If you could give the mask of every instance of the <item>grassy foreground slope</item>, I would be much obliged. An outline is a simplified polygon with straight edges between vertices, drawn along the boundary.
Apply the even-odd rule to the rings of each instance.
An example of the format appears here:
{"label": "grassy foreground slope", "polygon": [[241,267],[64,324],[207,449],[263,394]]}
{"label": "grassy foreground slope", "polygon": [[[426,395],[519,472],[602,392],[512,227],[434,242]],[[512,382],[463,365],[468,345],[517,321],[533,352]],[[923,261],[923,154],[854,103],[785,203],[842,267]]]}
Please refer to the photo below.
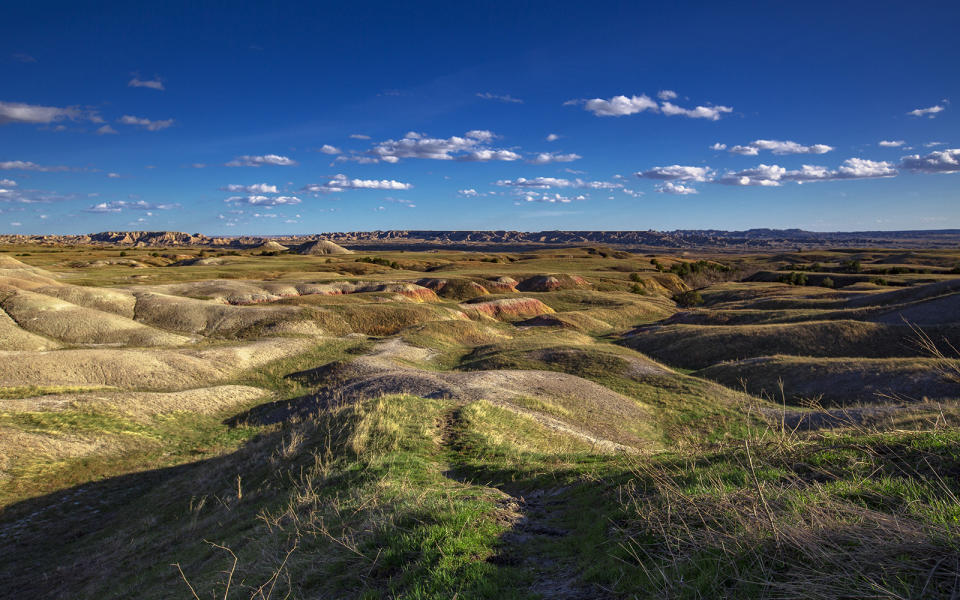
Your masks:
{"label": "grassy foreground slope", "polygon": [[[101,598],[950,598],[960,594],[960,367],[950,356],[960,318],[936,312],[957,294],[947,253],[922,253],[906,268],[904,254],[876,251],[755,256],[647,256],[594,248],[522,253],[364,253],[313,257],[257,249],[214,256],[195,249],[168,256],[148,249],[23,247],[0,256],[0,306],[11,306],[0,346],[0,597]],[[841,275],[852,255],[875,277],[896,258],[900,287],[853,280],[844,288],[749,280],[753,271]],[[92,339],[42,321],[51,306],[85,319],[95,310],[118,317],[91,322],[138,334]],[[918,332],[872,310],[902,307],[930,318],[928,345],[917,345]],[[688,302],[695,288],[704,304]]]}

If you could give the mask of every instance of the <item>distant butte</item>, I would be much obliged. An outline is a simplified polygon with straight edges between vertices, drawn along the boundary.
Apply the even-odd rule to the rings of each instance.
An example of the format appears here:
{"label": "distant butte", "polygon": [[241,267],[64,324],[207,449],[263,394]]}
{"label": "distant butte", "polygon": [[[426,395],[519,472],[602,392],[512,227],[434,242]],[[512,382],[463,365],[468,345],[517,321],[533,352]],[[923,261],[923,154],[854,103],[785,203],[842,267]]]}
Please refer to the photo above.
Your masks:
{"label": "distant butte", "polygon": [[797,229],[752,229],[743,231],[703,230],[647,231],[543,231],[537,232],[503,231],[387,230],[268,236],[211,236],[168,231],[112,231],[80,235],[0,235],[0,244],[9,245],[31,244],[54,245],[108,245],[138,247],[164,247],[197,246],[242,248],[256,248],[270,242],[286,246],[295,246],[325,240],[353,250],[398,249],[421,250],[434,248],[495,251],[526,250],[551,247],[600,244],[626,249],[662,248],[734,250],[754,249],[758,250],[835,247],[899,247],[960,248],[960,230],[869,231],[853,232],[814,232]]}

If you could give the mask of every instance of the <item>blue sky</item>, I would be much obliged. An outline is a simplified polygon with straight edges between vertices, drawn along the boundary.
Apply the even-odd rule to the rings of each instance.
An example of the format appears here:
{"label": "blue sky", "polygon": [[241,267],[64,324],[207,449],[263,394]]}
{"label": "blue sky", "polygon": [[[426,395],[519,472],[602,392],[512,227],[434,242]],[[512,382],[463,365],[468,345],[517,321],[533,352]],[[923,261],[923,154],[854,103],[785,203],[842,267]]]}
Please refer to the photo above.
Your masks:
{"label": "blue sky", "polygon": [[960,228],[960,80],[957,69],[960,6],[955,2],[732,3],[472,2],[259,4],[168,2],[145,8],[135,3],[38,2],[5,6],[0,30],[0,233],[80,233],[113,229],[170,229],[232,235],[387,229],[743,229],[757,227],[851,230]]}

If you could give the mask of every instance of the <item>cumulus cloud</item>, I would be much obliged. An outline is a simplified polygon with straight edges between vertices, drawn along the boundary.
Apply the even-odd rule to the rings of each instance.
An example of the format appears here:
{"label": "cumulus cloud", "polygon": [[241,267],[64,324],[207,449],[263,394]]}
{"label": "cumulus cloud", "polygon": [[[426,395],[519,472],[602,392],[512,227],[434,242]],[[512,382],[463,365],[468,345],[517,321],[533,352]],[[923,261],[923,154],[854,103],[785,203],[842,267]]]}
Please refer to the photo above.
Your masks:
{"label": "cumulus cloud", "polygon": [[798,170],[789,170],[777,165],[762,165],[749,169],[726,173],[715,181],[720,184],[743,186],[778,186],[785,182],[794,182],[798,183],[892,177],[898,174],[894,164],[886,161],[875,161],[858,158],[851,158],[846,160],[836,169],[812,165],[804,165]]}
{"label": "cumulus cloud", "polygon": [[918,117],[927,116],[930,118],[935,118],[938,113],[942,112],[946,108],[942,104],[938,104],[930,107],[925,108],[921,108],[910,111],[906,114]]}
{"label": "cumulus cloud", "polygon": [[82,120],[98,123],[104,122],[95,111],[84,110],[77,107],[66,107],[66,108],[36,105],[14,102],[0,102],[0,125],[16,123],[29,124],[48,124],[65,120],[77,121]]}
{"label": "cumulus cloud", "polygon": [[639,96],[634,95],[630,97],[622,95],[615,96],[607,100],[599,98],[584,100],[571,100],[564,104],[583,104],[585,109],[597,116],[622,116],[635,114],[649,110],[655,113],[658,109],[658,104],[644,93]]}
{"label": "cumulus cloud", "polygon": [[799,154],[824,154],[835,149],[827,144],[816,144],[808,146],[791,141],[770,140],[758,139],[746,145],[737,145],[732,147],[729,151],[736,154],[756,156],[760,151],[769,151],[776,155]]}
{"label": "cumulus cloud", "polygon": [[294,166],[298,164],[296,161],[284,156],[272,154],[258,156],[246,155],[237,157],[225,164],[225,166],[234,167],[259,167],[264,165],[283,166]]}
{"label": "cumulus cloud", "polygon": [[483,99],[492,100],[508,103],[523,103],[522,99],[515,98],[509,95],[500,95],[487,92],[482,93],[477,93],[476,96]]}
{"label": "cumulus cloud", "polygon": [[960,149],[946,149],[941,151],[934,151],[924,156],[916,154],[902,157],[901,167],[917,173],[955,173],[960,172]]}
{"label": "cumulus cloud", "polygon": [[663,113],[668,116],[682,115],[691,118],[702,118],[716,121],[719,120],[722,114],[732,112],[732,107],[723,106],[719,105],[715,106],[697,106],[692,109],[686,109],[675,105],[669,102],[663,102],[660,107]]}
{"label": "cumulus cloud", "polygon": [[275,196],[253,195],[248,195],[244,196],[232,196],[225,199],[224,202],[228,203],[249,204],[247,205],[264,206],[295,205],[301,203],[300,199],[294,196]]}
{"label": "cumulus cloud", "polygon": [[553,133],[550,134],[545,137],[546,141],[551,142],[558,140],[561,136],[557,134]]}
{"label": "cumulus cloud", "polygon": [[99,135],[109,135],[118,133],[113,127],[108,124],[102,126],[95,131]]}
{"label": "cumulus cloud", "polygon": [[676,165],[671,166],[655,167],[649,170],[635,173],[636,177],[672,181],[691,181],[702,182],[707,181],[713,176],[713,171],[708,167],[703,167]]}
{"label": "cumulus cloud", "polygon": [[745,186],[779,186],[781,180],[786,172],[786,168],[776,165],[769,165],[761,164],[756,167],[735,172],[729,172],[720,177],[718,182],[723,184]]}
{"label": "cumulus cloud", "polygon": [[518,199],[518,203],[521,201],[530,202],[553,203],[570,203],[575,200],[586,200],[587,196],[581,195],[573,197],[568,196],[558,193],[544,193],[540,192],[526,191]]}
{"label": "cumulus cloud", "polygon": [[522,158],[518,153],[508,150],[501,150],[481,149],[464,154],[455,158],[459,161],[468,162],[482,162],[494,160],[503,161],[513,161]]}
{"label": "cumulus cloud", "polygon": [[720,151],[727,149],[727,145],[722,143],[717,142],[710,146],[710,150]]}
{"label": "cumulus cloud", "polygon": [[878,144],[878,146],[883,147],[900,147],[904,145],[906,141],[902,140],[889,141],[887,140],[881,140]]}
{"label": "cumulus cloud", "polygon": [[30,161],[17,161],[0,161],[0,170],[20,170],[44,172],[53,172],[68,171],[72,168],[64,166],[48,166],[40,165]]}
{"label": "cumulus cloud", "polygon": [[237,184],[229,184],[220,188],[221,190],[225,191],[252,194],[274,194],[278,193],[277,186],[264,183],[260,183],[256,184],[247,185]]}
{"label": "cumulus cloud", "polygon": [[101,213],[118,213],[124,210],[143,210],[147,211],[160,210],[168,210],[176,208],[180,206],[179,204],[156,204],[147,202],[142,200],[136,201],[129,201],[119,200],[117,201],[102,202],[88,207],[84,212]]}
{"label": "cumulus cloud", "polygon": [[140,87],[163,91],[165,88],[161,80],[157,76],[152,80],[141,80],[138,76],[134,76],[128,83],[128,87]]}
{"label": "cumulus cloud", "polygon": [[400,140],[386,140],[375,145],[367,154],[374,160],[395,163],[404,158],[414,158],[439,160],[484,161],[494,160],[509,161],[517,160],[522,157],[514,151],[488,148],[485,145],[494,139],[495,135],[487,130],[474,130],[466,132],[463,136],[453,136],[449,138],[432,138],[418,132],[409,132]]}
{"label": "cumulus cloud", "polygon": [[15,187],[17,186],[17,182],[11,179],[0,179],[0,187],[6,188]]}
{"label": "cumulus cloud", "polygon": [[151,131],[156,131],[168,128],[172,126],[174,122],[174,119],[158,120],[152,120],[145,118],[136,117],[131,115],[124,115],[117,121],[126,125],[132,125],[141,127]]}
{"label": "cumulus cloud", "polygon": [[537,154],[529,160],[530,163],[539,165],[557,162],[571,162],[582,158],[580,155],[573,153],[566,154],[546,152]]}
{"label": "cumulus cloud", "polygon": [[463,197],[476,197],[480,195],[474,188],[458,190],[457,194]]}
{"label": "cumulus cloud", "polygon": [[321,184],[308,184],[302,188],[303,191],[315,193],[321,193],[340,192],[351,189],[405,190],[413,189],[412,184],[402,182],[394,180],[374,180],[352,179],[343,174],[337,174],[330,179],[327,183]]}
{"label": "cumulus cloud", "polygon": [[669,90],[662,90],[658,92],[657,96],[660,100],[667,101],[675,99],[679,96],[675,91]]}
{"label": "cumulus cloud", "polygon": [[541,189],[547,189],[553,187],[571,187],[571,181],[563,178],[545,177],[526,178],[521,177],[514,180],[497,180],[496,185],[501,186],[518,188]]}
{"label": "cumulus cloud", "polygon": [[544,177],[527,178],[521,177],[513,180],[499,180],[495,182],[495,185],[517,189],[537,189],[568,188],[598,190],[604,190],[623,189],[624,185],[620,183],[601,181],[589,181],[578,178],[572,180],[564,178]]}
{"label": "cumulus cloud", "polygon": [[668,181],[655,187],[658,193],[664,193],[676,195],[689,195],[699,193],[696,189],[688,185],[675,183]]}
{"label": "cumulus cloud", "polygon": [[372,138],[368,135],[360,134],[352,134],[349,137],[352,139],[365,140],[369,140]]}
{"label": "cumulus cloud", "polygon": [[111,172],[107,174],[108,179],[109,178],[120,178],[122,177],[119,173]]}
{"label": "cumulus cloud", "polygon": [[328,144],[324,144],[319,150],[321,153],[332,155],[341,154],[341,150],[334,146]]}

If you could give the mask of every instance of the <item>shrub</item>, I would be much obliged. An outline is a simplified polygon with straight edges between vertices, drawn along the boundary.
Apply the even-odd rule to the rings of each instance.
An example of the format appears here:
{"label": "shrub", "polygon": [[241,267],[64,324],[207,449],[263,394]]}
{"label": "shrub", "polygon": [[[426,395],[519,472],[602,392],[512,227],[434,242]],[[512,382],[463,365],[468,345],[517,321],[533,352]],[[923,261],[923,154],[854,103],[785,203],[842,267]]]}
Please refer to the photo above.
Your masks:
{"label": "shrub", "polygon": [[635,273],[631,273],[629,277],[631,281],[639,283],[642,279],[639,273],[633,272]]}
{"label": "shrub", "polygon": [[823,287],[832,288],[836,287],[833,279],[829,277],[827,277],[822,280],[821,285]]}
{"label": "shrub", "polygon": [[807,285],[808,281],[807,275],[803,272],[798,272],[794,271],[787,274],[779,275],[778,282],[785,283],[790,285],[803,286]]}
{"label": "shrub", "polygon": [[859,260],[849,260],[841,262],[841,265],[844,270],[849,273],[859,273],[863,270],[861,264]]}
{"label": "shrub", "polygon": [[687,290],[673,295],[672,299],[676,302],[678,306],[686,308],[698,305],[703,304],[703,299],[700,293],[695,290]]}

